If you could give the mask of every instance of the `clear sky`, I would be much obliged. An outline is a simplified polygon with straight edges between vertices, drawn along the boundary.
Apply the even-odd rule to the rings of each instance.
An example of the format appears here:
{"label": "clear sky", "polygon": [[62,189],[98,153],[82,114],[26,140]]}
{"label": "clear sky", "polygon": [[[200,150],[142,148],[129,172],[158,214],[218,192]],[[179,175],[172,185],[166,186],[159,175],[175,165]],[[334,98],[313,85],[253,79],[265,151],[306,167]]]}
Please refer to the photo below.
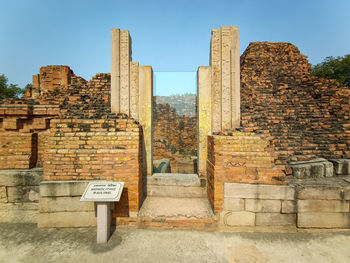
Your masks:
{"label": "clear sky", "polygon": [[18,84],[22,87],[31,82],[31,76],[38,73],[41,66],[48,65],[69,65],[75,73],[89,80],[95,73],[110,72],[110,28],[117,27],[130,30],[132,38],[133,61],[139,61],[141,65],[152,65],[154,71],[169,71],[194,72],[200,66],[209,64],[209,46],[211,29],[226,25],[234,25],[239,26],[241,54],[250,42],[263,41],[290,42],[298,46],[302,53],[308,56],[312,64],[320,63],[326,56],[341,56],[350,53],[350,0],[226,0],[213,0],[139,1],[125,0],[121,1],[83,0],[0,0],[0,74],[5,74],[11,83]]}

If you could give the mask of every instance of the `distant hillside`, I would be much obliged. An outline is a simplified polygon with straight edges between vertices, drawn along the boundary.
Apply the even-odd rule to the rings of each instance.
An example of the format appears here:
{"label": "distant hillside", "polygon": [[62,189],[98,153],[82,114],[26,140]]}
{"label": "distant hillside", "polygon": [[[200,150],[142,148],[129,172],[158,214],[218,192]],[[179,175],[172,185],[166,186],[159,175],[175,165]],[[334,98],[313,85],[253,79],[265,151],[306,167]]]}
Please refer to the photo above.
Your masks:
{"label": "distant hillside", "polygon": [[176,113],[180,116],[195,117],[196,115],[196,100],[197,96],[194,94],[186,94],[182,95],[161,96],[155,96],[156,103],[158,104],[163,103],[167,103],[172,107],[176,109]]}

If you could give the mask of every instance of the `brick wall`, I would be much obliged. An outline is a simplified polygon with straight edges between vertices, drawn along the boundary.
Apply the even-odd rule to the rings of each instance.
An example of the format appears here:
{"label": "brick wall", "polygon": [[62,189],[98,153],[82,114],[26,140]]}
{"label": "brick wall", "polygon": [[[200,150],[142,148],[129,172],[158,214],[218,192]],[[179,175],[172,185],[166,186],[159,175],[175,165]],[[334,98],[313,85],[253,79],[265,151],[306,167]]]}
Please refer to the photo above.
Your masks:
{"label": "brick wall", "polygon": [[245,132],[234,132],[227,136],[208,136],[207,182],[208,198],[215,212],[222,210],[223,206],[224,190],[224,183],[251,183],[258,184],[262,183],[267,184],[282,184],[285,176],[281,167],[274,164],[276,158],[274,154],[274,148],[267,136],[260,136],[253,133]]}
{"label": "brick wall", "polygon": [[0,169],[19,169],[32,168],[36,166],[41,167],[42,163],[42,140],[44,137],[41,133],[50,127],[50,120],[58,115],[59,111],[58,107],[54,105],[2,104],[0,107],[0,161]]}
{"label": "brick wall", "polygon": [[311,154],[328,159],[333,158],[350,158],[350,88],[342,87],[334,80],[321,79],[310,75],[311,66],[308,62],[306,56],[301,55],[297,47],[288,43],[255,42],[250,44],[241,57],[241,124],[244,131],[253,131],[257,133],[267,133],[271,136],[277,155],[276,164],[286,164],[288,158],[292,155],[300,155]]}
{"label": "brick wall", "polygon": [[97,119],[92,120],[86,119],[61,119],[52,121],[53,128],[50,131],[51,135],[47,137],[44,164],[44,180],[102,180],[121,181],[125,182],[125,186],[121,200],[118,204],[113,216],[127,216],[138,211],[142,195],[141,135],[140,130],[140,126],[134,121],[130,119],[117,119],[113,120]]}

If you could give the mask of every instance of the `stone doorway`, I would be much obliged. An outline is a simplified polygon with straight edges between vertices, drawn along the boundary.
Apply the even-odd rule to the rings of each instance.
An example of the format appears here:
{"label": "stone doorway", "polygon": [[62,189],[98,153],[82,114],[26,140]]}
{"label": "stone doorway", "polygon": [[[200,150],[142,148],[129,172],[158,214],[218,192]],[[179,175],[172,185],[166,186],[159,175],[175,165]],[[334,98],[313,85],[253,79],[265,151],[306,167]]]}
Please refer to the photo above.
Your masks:
{"label": "stone doorway", "polygon": [[197,96],[196,91],[196,72],[183,72],[155,71],[154,74],[153,101],[154,99],[153,110],[153,173],[190,174],[197,174],[197,170],[198,128],[198,117],[196,109]]}

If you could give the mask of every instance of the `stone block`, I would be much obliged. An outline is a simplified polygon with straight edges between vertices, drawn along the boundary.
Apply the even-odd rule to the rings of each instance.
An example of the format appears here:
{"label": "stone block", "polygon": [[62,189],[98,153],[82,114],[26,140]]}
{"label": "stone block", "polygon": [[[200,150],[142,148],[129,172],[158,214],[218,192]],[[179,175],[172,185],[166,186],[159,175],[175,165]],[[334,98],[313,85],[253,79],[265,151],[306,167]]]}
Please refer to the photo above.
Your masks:
{"label": "stone block", "polygon": [[302,164],[298,165],[291,165],[292,171],[294,177],[299,179],[304,178],[310,177],[311,171],[311,165],[309,164]]}
{"label": "stone block", "polygon": [[4,186],[0,186],[0,203],[6,203],[8,201],[7,198],[7,194],[6,187]]}
{"label": "stone block", "polygon": [[231,211],[243,211],[244,209],[244,199],[225,198],[224,198],[224,206],[223,204],[224,210]]}
{"label": "stone block", "polygon": [[334,175],[334,170],[333,163],[329,162],[325,162],[323,163],[324,165],[324,176],[327,177],[333,177]]}
{"label": "stone block", "polygon": [[32,169],[24,169],[16,170],[18,169],[4,170],[0,170],[0,186],[12,186],[23,185],[28,186],[39,185],[39,184],[42,180],[43,173],[43,169],[41,168],[36,168]]}
{"label": "stone block", "polygon": [[7,187],[7,190],[8,202],[34,202],[39,200],[39,186],[17,186],[15,187]]}
{"label": "stone block", "polygon": [[46,213],[40,213],[38,216],[38,228],[52,228],[56,227],[60,228],[71,227],[89,227],[96,226],[96,218],[94,212],[83,212],[68,212]]}
{"label": "stone block", "polygon": [[331,159],[333,160],[329,160],[333,163],[334,167],[334,173],[337,175],[350,175],[350,159]]}
{"label": "stone block", "polygon": [[291,214],[271,213],[256,213],[256,226],[279,226],[292,225],[296,225],[296,214]]}
{"label": "stone block", "polygon": [[17,223],[37,223],[38,208],[38,204],[36,203],[11,203],[1,204],[0,202],[0,222]]}
{"label": "stone block", "polygon": [[297,203],[297,210],[299,213],[302,212],[349,212],[349,201],[341,200],[298,200]]}
{"label": "stone block", "polygon": [[225,197],[249,199],[270,199],[275,200],[273,199],[288,200],[294,200],[295,191],[294,187],[290,186],[280,185],[272,185],[252,184],[230,183],[224,183],[224,195]]}
{"label": "stone block", "polygon": [[282,210],[281,210],[283,214],[293,213],[297,213],[296,202],[294,202],[296,201],[282,200]]}
{"label": "stone block", "polygon": [[308,161],[291,162],[290,165],[292,169],[294,177],[299,179],[304,178],[313,178],[332,177],[333,175],[333,164],[325,159],[323,158],[314,158],[316,159],[306,160]]}
{"label": "stone block", "polygon": [[87,181],[83,180],[85,181],[45,181],[40,183],[40,195],[43,197],[49,197],[68,196],[81,196],[89,182],[94,182],[92,181]]}
{"label": "stone block", "polygon": [[341,200],[345,200],[344,191],[341,187],[335,187],[319,185],[317,186],[305,186],[297,187],[297,199],[302,200]]}
{"label": "stone block", "polygon": [[246,199],[245,202],[245,209],[246,211],[255,212],[262,212],[262,213],[267,212],[274,213],[272,212],[280,213],[281,211],[281,201],[279,200],[268,200],[250,199]]}
{"label": "stone block", "polygon": [[46,197],[40,198],[39,205],[39,211],[42,212],[50,212],[48,213],[57,212],[66,212],[70,211],[74,212],[89,211],[94,211],[94,202],[80,202],[80,197],[78,196],[76,197],[52,197],[54,198]]}
{"label": "stone block", "polygon": [[307,213],[298,213],[298,215],[297,226],[301,228],[349,228],[350,226],[350,213],[311,213],[305,212]]}
{"label": "stone block", "polygon": [[324,175],[324,165],[321,163],[315,163],[311,165],[310,173],[310,177],[313,178],[320,178],[324,177],[325,173]]}
{"label": "stone block", "polygon": [[18,187],[7,187],[8,202],[14,203],[15,202],[23,202],[23,198],[24,192],[22,187],[16,186]]}
{"label": "stone block", "polygon": [[226,211],[222,211],[220,215],[220,224],[226,226],[254,226],[255,224],[255,213],[245,211],[237,212]]}

